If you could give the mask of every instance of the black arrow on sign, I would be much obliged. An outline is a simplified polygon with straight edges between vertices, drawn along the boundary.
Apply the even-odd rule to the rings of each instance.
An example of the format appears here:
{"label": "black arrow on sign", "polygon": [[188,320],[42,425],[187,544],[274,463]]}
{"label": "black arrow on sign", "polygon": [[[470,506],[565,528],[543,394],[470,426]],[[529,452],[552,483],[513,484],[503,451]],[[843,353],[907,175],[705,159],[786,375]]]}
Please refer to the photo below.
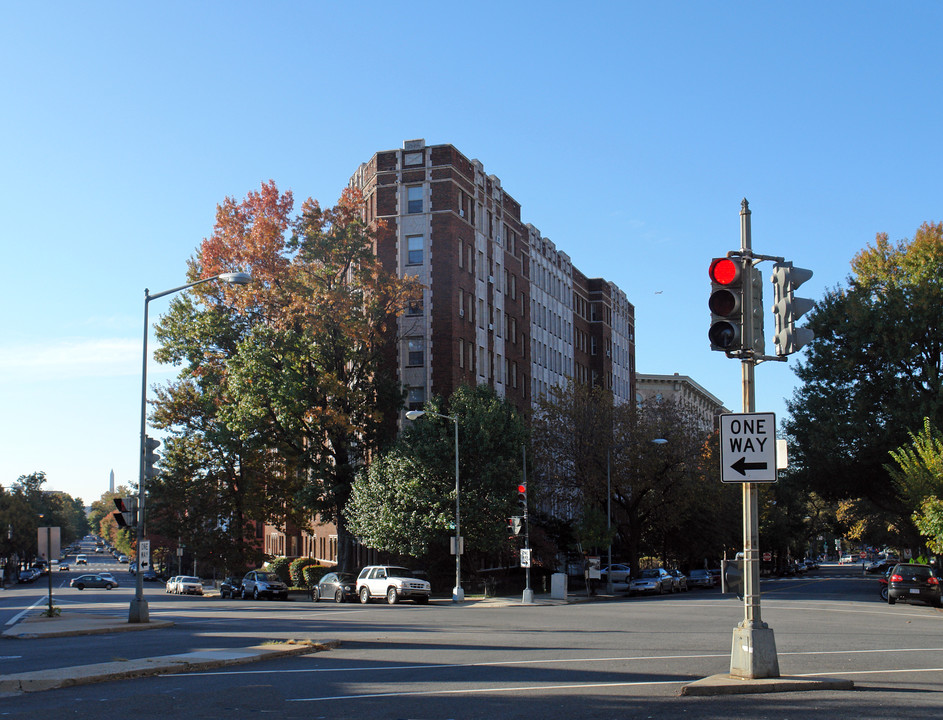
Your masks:
{"label": "black arrow on sign", "polygon": [[730,466],[730,467],[735,470],[744,477],[747,470],[765,470],[768,466],[768,462],[751,462],[749,463],[745,461],[745,457],[742,457]]}

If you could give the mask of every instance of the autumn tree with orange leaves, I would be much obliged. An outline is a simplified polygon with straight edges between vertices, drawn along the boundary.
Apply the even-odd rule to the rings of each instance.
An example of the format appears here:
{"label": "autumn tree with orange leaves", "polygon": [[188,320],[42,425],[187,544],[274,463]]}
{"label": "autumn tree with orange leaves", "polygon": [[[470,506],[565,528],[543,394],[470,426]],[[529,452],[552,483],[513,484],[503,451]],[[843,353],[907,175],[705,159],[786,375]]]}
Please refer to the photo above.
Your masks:
{"label": "autumn tree with orange leaves", "polygon": [[[162,361],[183,364],[179,379],[159,392],[154,421],[175,434],[166,446],[165,465],[192,479],[195,474],[221,488],[232,501],[233,515],[251,521],[289,519],[302,523],[314,513],[338,525],[338,565],[348,566],[350,545],[344,514],[355,470],[392,436],[403,397],[393,366],[384,362],[400,313],[422,294],[418,282],[385,271],[375,254],[376,234],[363,221],[363,200],[358,190],[346,189],[336,206],[323,210],[315,200],[307,200],[295,216],[292,192],[279,192],[273,181],[239,201],[229,198],[218,207],[214,235],[204,240],[189,266],[192,280],[236,270],[251,273],[252,283],[236,290],[215,282],[202,285],[176,300],[158,327]],[[244,528],[229,531],[231,541],[244,532]],[[213,533],[209,518],[202,534]],[[193,455],[204,456],[194,467]]]}

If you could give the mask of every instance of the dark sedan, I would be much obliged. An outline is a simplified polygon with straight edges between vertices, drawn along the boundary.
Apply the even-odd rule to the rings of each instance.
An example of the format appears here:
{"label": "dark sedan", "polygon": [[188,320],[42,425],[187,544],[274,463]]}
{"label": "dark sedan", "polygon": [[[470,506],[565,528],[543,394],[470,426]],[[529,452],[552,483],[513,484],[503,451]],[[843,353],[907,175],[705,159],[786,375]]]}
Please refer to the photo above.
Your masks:
{"label": "dark sedan", "polygon": [[913,564],[898,564],[893,569],[888,578],[888,603],[892,605],[898,600],[918,600],[935,607],[943,606],[941,599],[941,590],[940,579],[933,568],[927,565]]}
{"label": "dark sedan", "polygon": [[80,590],[87,588],[102,588],[110,590],[115,587],[118,587],[118,583],[109,578],[98,575],[82,575],[70,581],[70,586]]}
{"label": "dark sedan", "polygon": [[242,584],[242,575],[238,576],[230,576],[225,578],[220,585],[220,597],[224,599],[229,598],[234,599],[241,596]]}
{"label": "dark sedan", "polygon": [[349,573],[338,572],[325,574],[316,586],[311,588],[311,600],[316,603],[322,598],[332,598],[338,603],[357,601],[358,597],[356,591],[356,575]]}

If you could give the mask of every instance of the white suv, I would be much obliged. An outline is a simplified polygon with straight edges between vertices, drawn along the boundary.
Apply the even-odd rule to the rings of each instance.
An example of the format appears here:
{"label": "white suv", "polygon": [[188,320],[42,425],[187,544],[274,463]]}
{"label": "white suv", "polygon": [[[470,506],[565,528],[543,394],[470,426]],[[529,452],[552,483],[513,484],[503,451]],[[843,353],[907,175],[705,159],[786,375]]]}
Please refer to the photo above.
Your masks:
{"label": "white suv", "polygon": [[388,603],[392,605],[403,599],[409,599],[421,604],[428,603],[431,595],[431,586],[429,582],[415,577],[412,572],[403,567],[391,566],[367,566],[361,570],[357,580],[356,590],[362,604],[368,604],[371,599],[385,597]]}

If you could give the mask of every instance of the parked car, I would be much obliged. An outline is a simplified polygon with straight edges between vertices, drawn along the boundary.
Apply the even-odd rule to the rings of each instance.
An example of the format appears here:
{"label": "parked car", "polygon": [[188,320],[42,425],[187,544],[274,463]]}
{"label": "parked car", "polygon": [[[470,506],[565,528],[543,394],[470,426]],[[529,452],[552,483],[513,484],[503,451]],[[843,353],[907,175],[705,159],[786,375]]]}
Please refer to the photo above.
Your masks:
{"label": "parked car", "polygon": [[673,579],[672,591],[681,592],[685,592],[689,589],[687,576],[686,576],[678,570],[674,569],[667,572],[671,575]]}
{"label": "parked car", "polygon": [[176,594],[177,582],[181,576],[173,576],[169,578],[165,585],[165,593]]}
{"label": "parked car", "polygon": [[202,595],[203,593],[202,581],[198,577],[192,576],[181,576],[177,578],[176,589],[176,594],[197,595]]}
{"label": "parked car", "polygon": [[368,566],[362,569],[357,579],[356,590],[361,603],[366,604],[372,599],[385,597],[389,605],[393,605],[404,599],[409,599],[421,604],[428,603],[431,596],[431,586],[429,582],[417,577],[409,570],[403,567],[393,566]]}
{"label": "parked car", "polygon": [[17,582],[24,584],[34,582],[40,575],[39,571],[32,569],[27,569],[19,572],[18,578]]}
{"label": "parked car", "polygon": [[632,595],[636,593],[656,593],[663,594],[671,590],[673,583],[673,578],[663,568],[655,569],[642,570],[640,576],[630,581],[628,588],[628,594]]}
{"label": "parked car", "polygon": [[276,599],[287,600],[288,587],[275,573],[266,571],[250,571],[244,576],[241,586],[241,597],[245,599],[251,597],[256,600],[265,597]]}
{"label": "parked car", "polygon": [[76,558],[76,565],[81,565],[85,564],[86,565],[88,564],[87,555],[83,554],[79,554]]}
{"label": "parked car", "polygon": [[224,578],[220,585],[220,597],[224,599],[229,598],[236,598],[241,596],[242,584],[242,575],[238,576],[231,576]]}
{"label": "parked car", "polygon": [[631,570],[630,566],[623,564],[613,564],[600,570],[600,578],[602,582],[606,582],[609,574],[611,573],[613,582],[618,582],[627,583],[631,576]]}
{"label": "parked car", "polygon": [[114,580],[95,574],[97,575],[83,575],[73,579],[70,582],[70,586],[82,591],[86,588],[103,588],[109,590],[119,585]]}
{"label": "parked car", "polygon": [[935,607],[942,607],[940,579],[933,568],[928,565],[912,564],[898,564],[892,570],[888,578],[888,603],[893,605],[898,600],[920,600]]}
{"label": "parked car", "polygon": [[357,600],[356,584],[357,582],[355,574],[340,572],[325,574],[318,583],[311,588],[311,598],[312,602],[318,602],[323,598],[332,598],[338,603]]}
{"label": "parked car", "polygon": [[710,588],[714,587],[716,583],[714,577],[708,570],[702,569],[697,569],[689,572],[687,578],[689,588],[690,587],[699,587]]}

